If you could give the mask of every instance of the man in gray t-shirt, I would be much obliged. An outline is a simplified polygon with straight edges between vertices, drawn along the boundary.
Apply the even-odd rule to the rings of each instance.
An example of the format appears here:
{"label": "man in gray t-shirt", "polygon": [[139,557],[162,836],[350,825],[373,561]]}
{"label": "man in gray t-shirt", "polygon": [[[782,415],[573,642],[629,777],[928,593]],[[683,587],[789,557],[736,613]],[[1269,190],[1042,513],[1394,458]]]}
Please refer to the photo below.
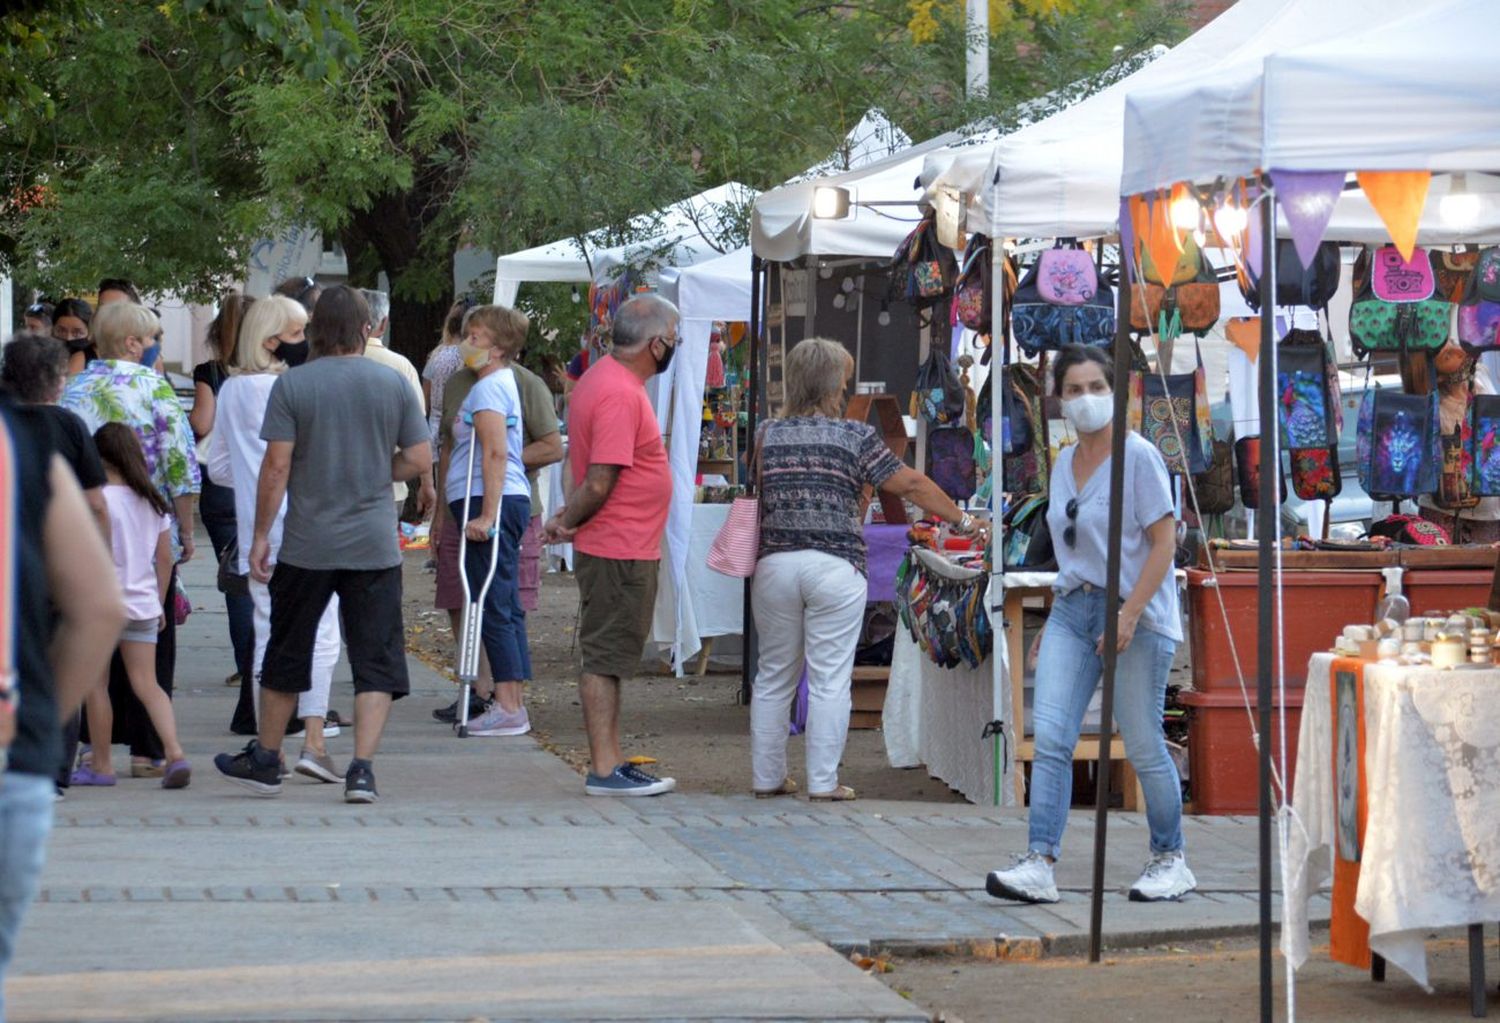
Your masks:
{"label": "man in gray t-shirt", "polygon": [[[259,681],[262,693],[258,740],[238,754],[219,754],[214,763],[226,777],[265,796],[280,793],[280,747],[300,693],[309,689],[318,622],[336,594],[355,688],[355,754],[344,777],[346,802],[369,803],[378,799],[371,763],[393,700],[409,692],[402,615],[401,558],[391,484],[413,479],[432,465],[430,437],[421,406],[398,373],[361,357],[369,330],[367,306],[356,290],[340,286],[323,291],[312,314],[313,361],[285,373],[272,389],[260,436],[269,443],[259,477],[253,540],[248,559],[251,577],[268,585],[271,598],[269,636]],[[277,562],[271,564],[269,533],[285,497],[287,508]],[[326,781],[337,773],[326,769],[303,772]]]}

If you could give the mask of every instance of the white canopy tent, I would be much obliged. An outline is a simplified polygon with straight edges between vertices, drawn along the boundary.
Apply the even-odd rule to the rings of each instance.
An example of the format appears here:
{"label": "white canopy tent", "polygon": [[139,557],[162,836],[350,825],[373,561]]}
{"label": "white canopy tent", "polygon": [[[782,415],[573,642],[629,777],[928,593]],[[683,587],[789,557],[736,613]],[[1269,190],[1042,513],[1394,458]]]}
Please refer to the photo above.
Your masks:
{"label": "white canopy tent", "polygon": [[671,654],[674,664],[679,666],[701,648],[698,611],[687,583],[696,471],[702,420],[701,412],[710,342],[714,321],[745,322],[751,318],[751,252],[748,246],[689,267],[663,269],[661,276],[661,293],[676,304],[681,315],[679,348],[670,368],[684,384],[670,387],[672,398],[670,452],[674,485],[666,532],[670,575]]}
{"label": "white canopy tent", "polygon": [[[1427,4],[1414,12],[1405,0],[1320,0],[1315,4],[1294,2],[1228,63],[1196,79],[1132,92],[1126,100],[1121,195],[1138,194],[1184,181],[1203,183],[1252,175],[1263,170],[1396,170],[1475,171],[1500,169],[1500,148],[1494,141],[1500,110],[1493,101],[1500,71],[1490,49],[1475,43],[1500,38],[1500,6],[1480,0],[1454,0]],[[1480,214],[1468,224],[1445,223],[1439,209],[1452,181],[1435,179],[1418,234],[1425,244],[1442,244],[1494,238],[1500,233],[1500,188],[1492,177],[1469,178],[1467,188],[1480,197]],[[1339,198],[1325,236],[1347,242],[1378,243],[1388,239],[1387,229],[1361,192],[1351,189]],[[1357,36],[1340,37],[1338,31],[1355,19],[1367,28]]]}
{"label": "white canopy tent", "polygon": [[[888,259],[917,220],[914,209],[905,213],[860,205],[869,202],[918,202],[923,192],[917,183],[923,172],[927,155],[962,142],[966,136],[955,132],[942,135],[856,169],[785,185],[762,194],[755,202],[751,230],[751,246],[755,254],[768,261],[791,262],[808,255],[855,256]],[[850,215],[842,219],[820,219],[813,216],[814,190],[827,186],[845,187],[853,193]]]}
{"label": "white canopy tent", "polygon": [[527,282],[560,282],[587,285],[602,268],[651,262],[663,266],[685,266],[723,254],[720,239],[729,233],[730,222],[738,218],[735,212],[752,202],[757,191],[737,182],[728,182],[673,204],[660,211],[635,218],[630,227],[645,236],[625,245],[610,245],[607,234],[598,231],[582,241],[570,238],[503,256],[497,260],[494,302],[513,306],[520,284]]}
{"label": "white canopy tent", "polygon": [[[1397,0],[1246,0],[1240,0],[1204,28],[1132,74],[1056,114],[1000,138],[987,154],[960,154],[936,182],[952,185],[975,198],[993,236],[1026,238],[1095,237],[1112,234],[1117,228],[1121,169],[1124,158],[1120,127],[1127,96],[1134,91],[1176,83],[1190,83],[1218,67],[1234,63],[1242,52],[1266,52],[1258,40],[1268,33],[1277,38],[1314,39],[1354,22],[1365,23],[1366,11],[1393,8]],[[1318,14],[1326,10],[1338,10],[1338,19]]]}

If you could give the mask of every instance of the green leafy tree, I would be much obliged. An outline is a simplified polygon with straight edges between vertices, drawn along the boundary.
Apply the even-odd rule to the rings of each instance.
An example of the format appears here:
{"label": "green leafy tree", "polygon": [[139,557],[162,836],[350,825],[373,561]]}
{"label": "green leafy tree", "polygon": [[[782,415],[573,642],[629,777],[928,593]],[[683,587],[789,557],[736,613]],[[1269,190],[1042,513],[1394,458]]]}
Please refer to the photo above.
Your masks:
{"label": "green leafy tree", "polygon": [[[1102,70],[1130,52],[1178,37],[1178,0],[995,0],[991,100],[973,104],[963,97],[963,28],[958,0],[548,0],[361,0],[356,10],[330,0],[169,0],[63,7],[55,20],[37,3],[8,18],[41,34],[9,43],[13,66],[0,73],[4,115],[0,260],[51,291],[88,286],[104,273],[129,274],[145,287],[207,294],[242,276],[251,242],[288,223],[312,224],[343,243],[355,281],[368,284],[383,270],[393,285],[392,343],[418,361],[433,344],[450,299],[454,252],[467,242],[502,252],[563,238],[627,241],[642,232],[634,217],[730,179],[768,189],[827,155],[870,106],[879,107],[918,139],[979,117],[1002,117],[1019,101]],[[570,349],[582,311],[568,289],[534,288],[522,295],[536,316],[538,346]],[[747,210],[727,210],[714,241],[726,249],[743,241]]]}

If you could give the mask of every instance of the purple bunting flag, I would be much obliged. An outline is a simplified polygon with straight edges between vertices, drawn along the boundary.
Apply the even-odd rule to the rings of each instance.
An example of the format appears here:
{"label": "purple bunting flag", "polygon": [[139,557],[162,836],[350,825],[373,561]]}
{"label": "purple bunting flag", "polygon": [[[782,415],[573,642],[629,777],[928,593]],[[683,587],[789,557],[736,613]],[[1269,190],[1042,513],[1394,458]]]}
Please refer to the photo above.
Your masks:
{"label": "purple bunting flag", "polygon": [[1333,214],[1337,201],[1343,190],[1346,174],[1342,172],[1271,170],[1270,175],[1277,191],[1277,197],[1287,219],[1297,253],[1304,266],[1310,266]]}

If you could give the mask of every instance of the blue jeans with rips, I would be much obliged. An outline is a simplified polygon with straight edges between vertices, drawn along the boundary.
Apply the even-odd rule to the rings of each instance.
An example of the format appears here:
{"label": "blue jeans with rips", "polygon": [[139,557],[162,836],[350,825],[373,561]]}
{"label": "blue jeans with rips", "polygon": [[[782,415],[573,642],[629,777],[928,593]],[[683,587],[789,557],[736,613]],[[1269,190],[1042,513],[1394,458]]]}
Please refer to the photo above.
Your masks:
{"label": "blue jeans with rips", "polygon": [[39,877],[44,863],[46,844],[53,822],[55,783],[49,776],[11,772],[0,774],[0,1023],[4,1021],[3,985],[23,916],[37,893]]}
{"label": "blue jeans with rips", "polygon": [[[1057,859],[1071,803],[1073,755],[1089,703],[1102,678],[1103,662],[1095,648],[1104,632],[1105,590],[1095,587],[1081,587],[1055,599],[1043,633],[1036,676],[1033,721],[1035,752],[1032,775],[1028,849]],[[1163,719],[1166,684],[1178,643],[1166,636],[1138,627],[1129,646],[1118,656],[1113,715],[1145,797],[1152,853],[1168,852],[1182,849],[1180,778],[1164,742]]]}

